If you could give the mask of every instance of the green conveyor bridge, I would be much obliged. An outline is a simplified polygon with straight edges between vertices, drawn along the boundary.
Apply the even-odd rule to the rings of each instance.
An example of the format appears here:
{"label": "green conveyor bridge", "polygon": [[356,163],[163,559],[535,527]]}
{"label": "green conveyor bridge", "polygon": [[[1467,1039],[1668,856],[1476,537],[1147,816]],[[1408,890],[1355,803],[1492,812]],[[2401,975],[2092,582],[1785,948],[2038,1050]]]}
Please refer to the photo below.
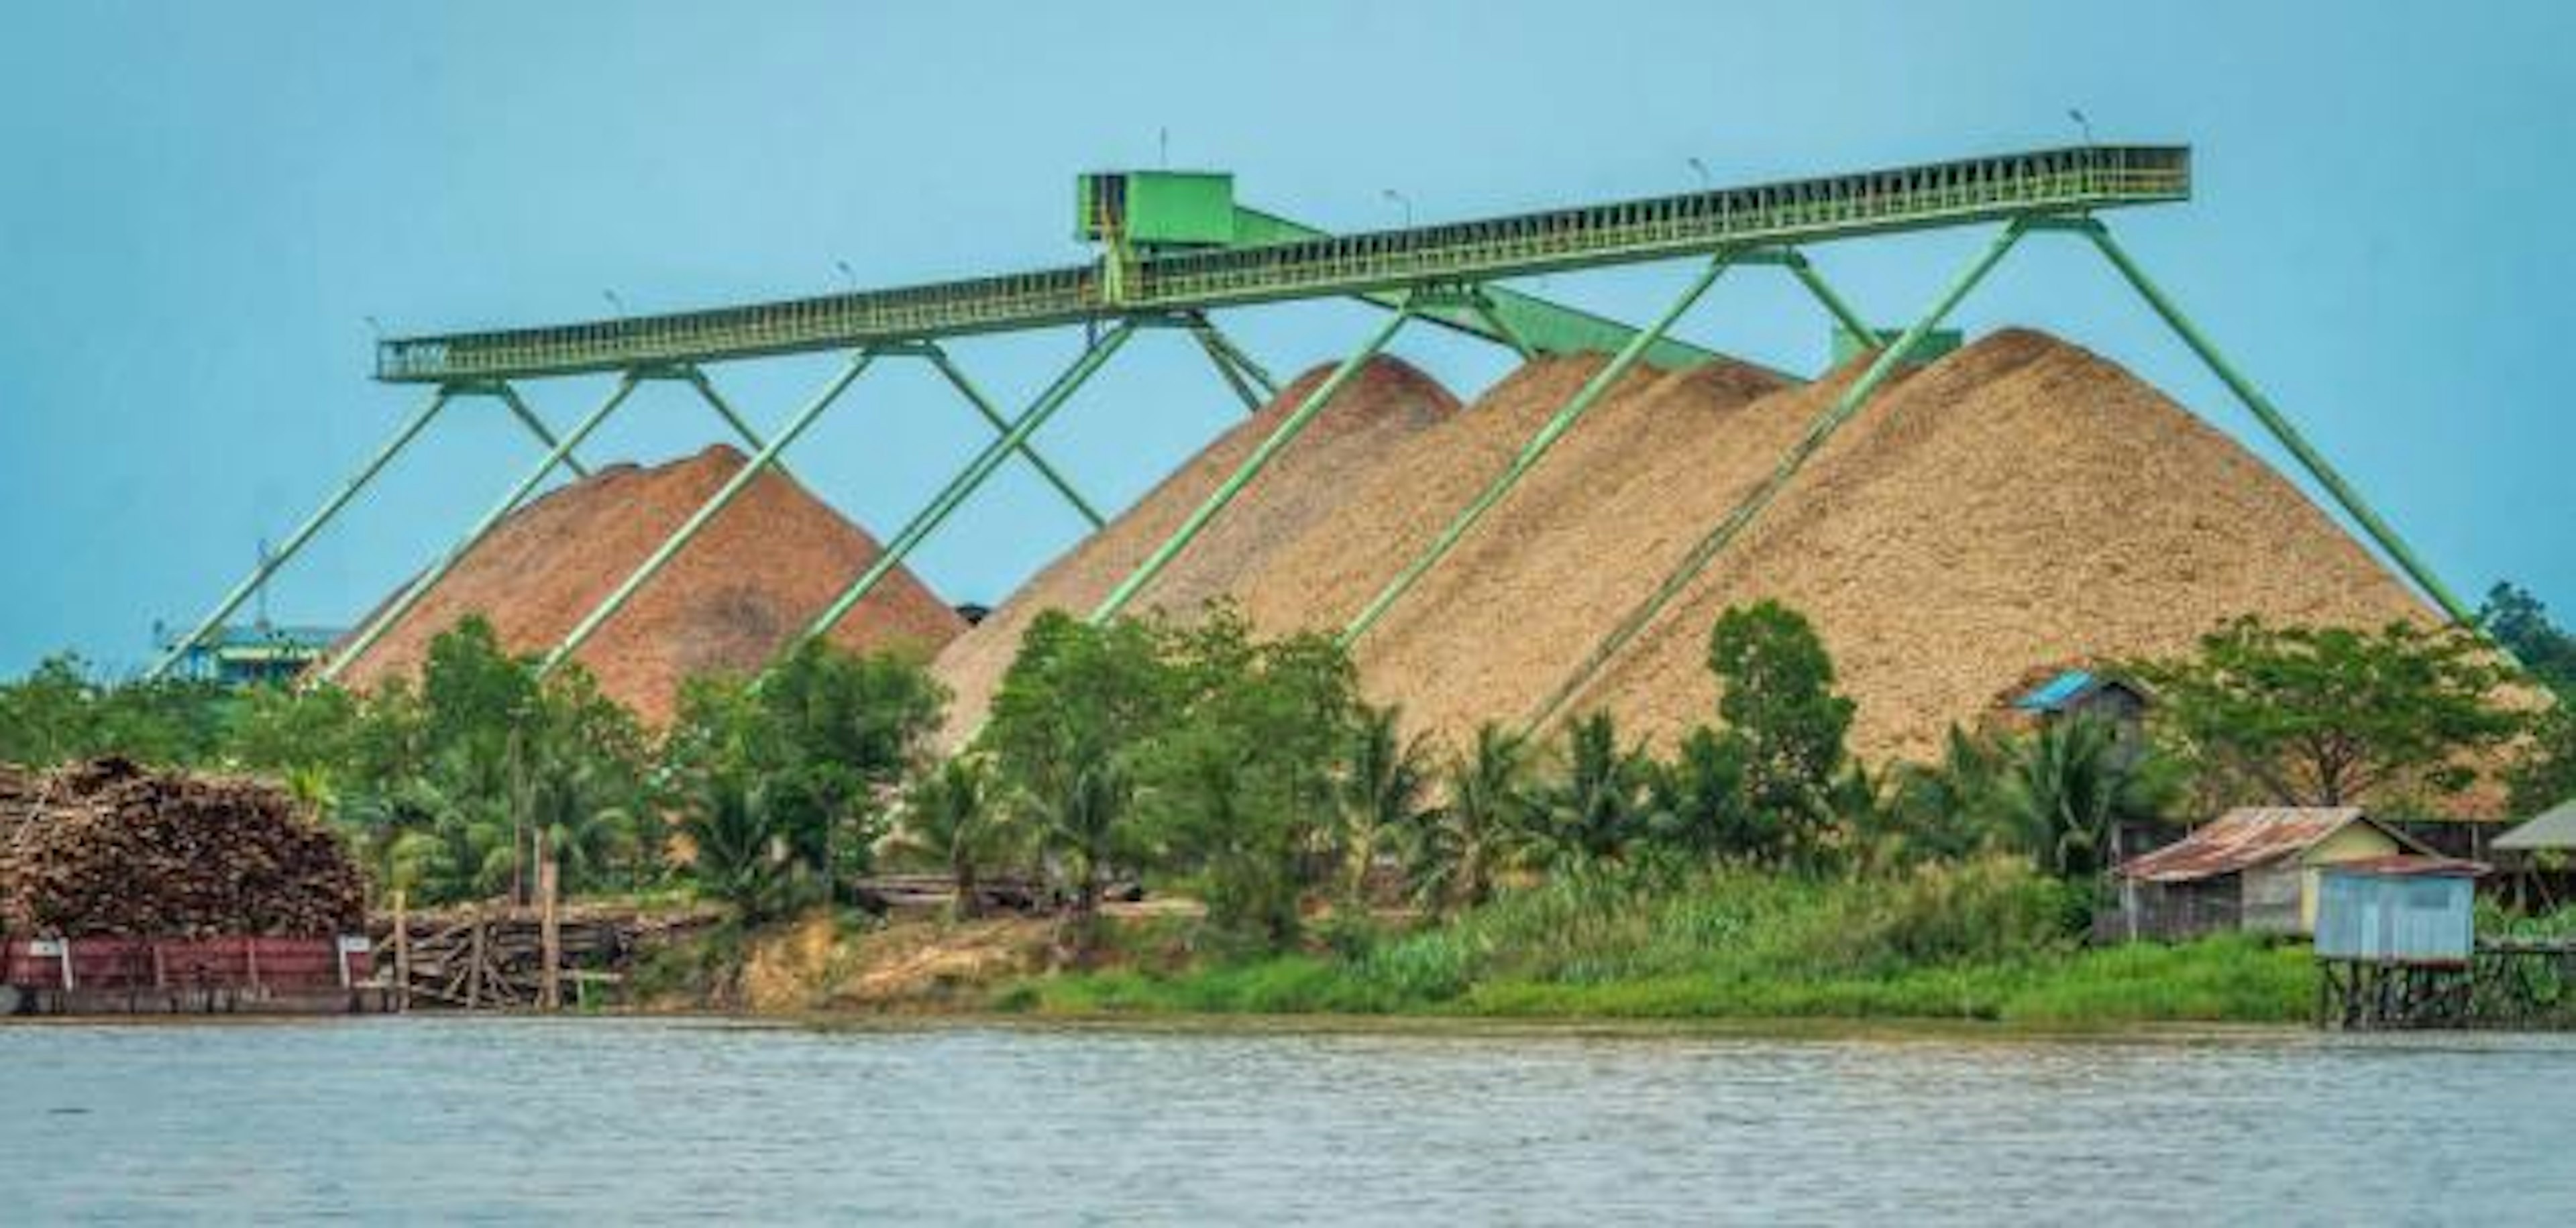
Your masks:
{"label": "green conveyor bridge", "polygon": [[[1719,356],[1671,335],[1673,327],[1728,267],[1764,264],[1788,269],[1843,332],[1876,345],[1876,356],[1745,499],[1674,560],[1654,593],[1608,628],[1528,720],[1536,728],[1564,709],[1792,482],[1807,460],[1937,333],[1950,312],[2025,235],[2054,231],[2087,238],[2376,544],[2448,615],[2467,623],[2468,611],[2260,392],[2233,368],[2111,237],[2102,212],[2189,199],[2192,172],[2188,147],[2082,145],[1351,235],[1330,235],[1233,202],[1228,176],[1158,171],[1083,176],[1077,232],[1101,247],[1095,263],[973,279],[610,320],[386,339],[377,347],[376,378],[430,389],[426,403],[276,551],[266,557],[155,668],[156,675],[229,617],[457,398],[497,398],[547,450],[500,500],[320,667],[333,679],[421,600],[476,543],[556,472],[586,473],[576,449],[646,380],[677,380],[695,389],[753,456],[546,656],[547,670],[568,659],[808,428],[878,359],[925,359],[993,429],[996,437],[906,524],[799,638],[825,634],[1008,461],[1027,462],[1096,527],[1104,518],[1032,445],[1032,437],[1139,328],[1185,330],[1249,408],[1279,395],[1272,377],[1217,326],[1214,313],[1300,299],[1353,298],[1387,309],[1381,325],[1282,415],[1241,464],[1091,613],[1103,621],[1123,611],[1408,322],[1421,321],[1507,346],[1524,357],[1596,351],[1610,358],[1342,630],[1345,644],[1367,634],[1637,362],[1679,368]],[[1994,236],[1933,302],[1903,330],[1876,331],[1818,274],[1803,249],[1822,243],[1947,227],[1992,227]],[[1056,328],[1085,329],[1086,349],[1023,411],[1006,415],[942,348],[952,338]],[[1511,278],[1605,266],[1686,260],[1697,266],[1680,296],[1643,327],[1606,319],[1504,287]],[[702,365],[815,352],[846,353],[847,362],[765,440],[719,392]],[[604,401],[560,435],[526,406],[516,383],[593,372],[619,376]]]}

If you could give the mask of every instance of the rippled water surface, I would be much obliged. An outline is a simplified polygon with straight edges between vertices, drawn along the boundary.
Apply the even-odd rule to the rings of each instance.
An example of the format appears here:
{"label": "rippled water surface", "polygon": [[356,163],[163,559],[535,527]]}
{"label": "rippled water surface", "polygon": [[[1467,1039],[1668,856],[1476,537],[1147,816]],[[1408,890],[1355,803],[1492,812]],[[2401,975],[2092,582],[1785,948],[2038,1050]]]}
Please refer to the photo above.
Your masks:
{"label": "rippled water surface", "polygon": [[8,1091],[0,1113],[0,1221],[339,1218],[457,1221],[638,1220],[1038,1223],[2025,1221],[2123,1223],[2576,1223],[2576,1044],[2563,1037],[2344,1038],[2281,1034],[2071,1040],[1899,1035],[1828,1039],[1510,1031],[1107,1030],[969,1026],[819,1031],[682,1021],[416,1018],[217,1026],[35,1025],[0,1028]]}

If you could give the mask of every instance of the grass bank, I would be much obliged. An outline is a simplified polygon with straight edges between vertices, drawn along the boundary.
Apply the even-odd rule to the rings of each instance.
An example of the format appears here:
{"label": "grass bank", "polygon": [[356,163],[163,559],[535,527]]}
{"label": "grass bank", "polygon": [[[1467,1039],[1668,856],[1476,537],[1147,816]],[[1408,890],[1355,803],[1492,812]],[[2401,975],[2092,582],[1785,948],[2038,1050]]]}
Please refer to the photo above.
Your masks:
{"label": "grass bank", "polygon": [[1165,936],[1129,934],[1112,966],[1093,972],[1022,977],[997,987],[986,1001],[991,1008],[1046,1014],[1380,1014],[1522,1018],[1967,1019],[2042,1026],[2081,1026],[2155,1022],[2295,1022],[2313,1004],[2314,971],[2304,952],[2234,937],[2178,946],[2081,947],[2069,934],[2074,909],[2065,889],[2004,862],[1928,868],[1894,879],[1809,881],[1743,872],[1704,873],[1676,879],[1624,871],[1584,871],[1510,894],[1434,927],[1325,926],[1318,951],[1233,961],[1198,958]]}

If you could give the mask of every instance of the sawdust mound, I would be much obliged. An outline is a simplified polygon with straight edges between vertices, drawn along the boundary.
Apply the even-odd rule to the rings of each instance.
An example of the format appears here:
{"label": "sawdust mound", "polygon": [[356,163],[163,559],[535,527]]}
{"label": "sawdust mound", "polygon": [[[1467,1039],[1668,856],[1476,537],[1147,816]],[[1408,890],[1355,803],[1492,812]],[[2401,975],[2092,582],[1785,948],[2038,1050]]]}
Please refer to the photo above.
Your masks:
{"label": "sawdust mound", "polygon": [[[1853,744],[1865,757],[1930,757],[1947,725],[1974,723],[2000,689],[2040,662],[2181,653],[2220,619],[2249,611],[2277,621],[2371,625],[2430,613],[2346,533],[2256,457],[2112,363],[2040,333],[2007,329],[1894,384],[1810,464],[1788,491],[1576,701],[1576,709],[1609,707],[1631,732],[1666,739],[1713,713],[1714,689],[1703,662],[1708,628],[1726,607],[1776,597],[1816,621],[1859,708]],[[1456,742],[1482,720],[1520,721],[1696,541],[1764,478],[1850,375],[1790,388],[1747,368],[1719,365],[1682,373],[1632,373],[1357,649],[1364,690],[1377,700],[1402,703],[1410,723]],[[1326,510],[1258,543],[1257,557],[1208,560],[1212,538],[1195,550],[1263,629],[1341,628],[1594,370],[1598,359],[1560,359],[1527,366],[1466,409],[1331,474]],[[1008,643],[985,643],[978,652],[1006,663]],[[1211,469],[1206,455],[1181,477]]]}
{"label": "sawdust mound", "polygon": [[[1390,463],[1408,441],[1456,412],[1459,401],[1431,378],[1400,360],[1380,358],[1364,368],[1270,465],[1130,607],[1137,614],[1156,608],[1181,618],[1198,612],[1208,600],[1239,592],[1264,571],[1271,552],[1305,535],[1309,526],[1334,516],[1354,488],[1356,477]],[[1029,624],[1047,608],[1086,615],[1166,538],[1331,369],[1319,366],[1293,381],[1265,407],[1228,430],[1111,523],[1045,568],[939,656],[935,669],[956,696],[948,729],[953,736],[975,728]]]}
{"label": "sawdust mound", "polygon": [[[679,683],[690,675],[755,670],[880,554],[877,542],[790,478],[772,471],[755,481],[576,655],[608,694],[656,724],[668,720]],[[395,676],[416,677],[431,638],[471,612],[485,615],[512,652],[544,652],[555,645],[746,462],[740,451],[721,445],[661,466],[617,465],[554,491],[513,513],[460,562],[443,582],[342,675],[347,684],[365,690]],[[854,650],[901,648],[931,654],[964,629],[963,620],[905,568],[897,568],[839,624],[832,639]]]}

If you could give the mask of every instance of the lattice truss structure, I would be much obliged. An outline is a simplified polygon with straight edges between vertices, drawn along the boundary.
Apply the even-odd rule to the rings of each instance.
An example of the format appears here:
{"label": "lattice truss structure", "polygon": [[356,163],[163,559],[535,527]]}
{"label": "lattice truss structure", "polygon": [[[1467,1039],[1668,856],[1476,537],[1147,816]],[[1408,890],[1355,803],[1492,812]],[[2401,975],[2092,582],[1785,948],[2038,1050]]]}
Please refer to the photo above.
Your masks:
{"label": "lattice truss structure", "polygon": [[[1230,474],[1089,615],[1096,623],[1119,616],[1407,326],[1423,322],[1508,347],[1523,357],[1606,352],[1607,360],[1339,633],[1346,646],[1366,636],[1638,362],[1676,369],[1719,356],[1671,335],[1675,324],[1733,267],[1784,268],[1841,328],[1877,347],[1875,356],[1748,495],[1667,568],[1661,584],[1614,623],[1526,722],[1536,729],[1560,712],[1756,519],[2024,238],[2071,235],[2093,246],[2389,559],[2447,614],[2466,625],[2470,612],[2260,390],[2238,371],[2113,238],[2102,213],[2189,199],[2189,147],[2084,145],[1335,237],[1233,202],[1226,175],[1140,171],[1082,177],[1077,232],[1101,246],[1095,263],[1001,276],[587,323],[383,340],[375,357],[378,381],[427,386],[426,401],[304,522],[223,597],[152,669],[156,677],[213,634],[455,402],[497,399],[546,450],[506,494],[319,667],[319,678],[336,679],[554,472],[587,473],[575,452],[647,380],[677,380],[695,391],[751,453],[749,460],[542,658],[551,672],[590,639],[880,360],[926,361],[994,431],[994,438],[891,536],[877,557],[788,646],[825,634],[1009,462],[1025,462],[1096,528],[1103,514],[1033,447],[1032,438],[1141,329],[1184,331],[1250,408],[1277,396],[1277,382],[1218,326],[1215,313],[1292,300],[1353,297],[1387,311],[1376,329],[1287,411]],[[1816,244],[1959,226],[1991,229],[1991,239],[1902,330],[1875,330],[1818,274],[1803,250]],[[1085,350],[1016,415],[996,405],[942,347],[950,338],[1045,329],[1084,329]],[[1643,327],[1606,319],[1498,285],[1529,275],[1654,262],[1694,264],[1680,295]],[[819,352],[844,352],[848,359],[810,399],[763,438],[707,377],[704,365]],[[517,391],[526,381],[605,371],[618,376],[606,398],[565,432],[549,429]]]}

